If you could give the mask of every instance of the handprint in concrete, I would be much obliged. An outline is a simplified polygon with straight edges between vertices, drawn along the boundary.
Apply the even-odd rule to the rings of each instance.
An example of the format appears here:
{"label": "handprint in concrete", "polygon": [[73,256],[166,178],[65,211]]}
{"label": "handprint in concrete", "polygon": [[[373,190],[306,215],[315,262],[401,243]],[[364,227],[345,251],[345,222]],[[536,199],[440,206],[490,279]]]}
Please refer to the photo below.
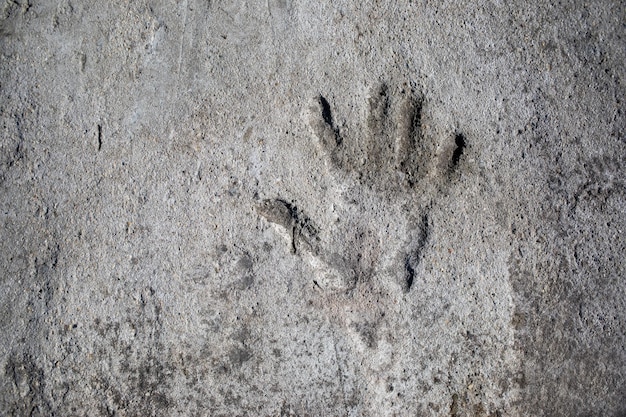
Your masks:
{"label": "handprint in concrete", "polygon": [[[423,127],[424,96],[405,84],[396,88],[381,83],[371,91],[367,100],[367,111],[358,134],[343,131],[335,120],[330,103],[322,94],[315,98],[309,109],[309,125],[339,187],[350,189],[352,197],[343,202],[334,202],[338,212],[344,209],[346,221],[313,222],[302,209],[283,199],[264,200],[257,206],[259,214],[285,232],[290,239],[293,253],[300,253],[318,273],[314,285],[332,292],[350,291],[360,283],[368,282],[373,275],[382,275],[393,278],[406,293],[413,287],[416,271],[429,237],[428,209],[432,204],[431,198],[448,185],[462,157],[466,144],[464,135],[457,133],[441,141],[431,135],[425,135]],[[374,222],[365,220],[361,222],[358,218],[381,220]],[[359,212],[366,214],[362,216],[354,215]]]}

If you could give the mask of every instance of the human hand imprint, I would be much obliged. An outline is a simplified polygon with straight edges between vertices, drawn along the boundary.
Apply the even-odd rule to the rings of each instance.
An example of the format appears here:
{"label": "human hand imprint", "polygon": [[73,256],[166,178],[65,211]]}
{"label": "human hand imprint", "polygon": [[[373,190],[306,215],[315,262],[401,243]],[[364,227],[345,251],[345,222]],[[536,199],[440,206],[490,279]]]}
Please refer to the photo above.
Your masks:
{"label": "human hand imprint", "polygon": [[423,121],[424,97],[407,85],[391,87],[382,83],[371,91],[367,101],[367,114],[358,135],[337,125],[329,102],[321,95],[315,99],[309,110],[309,125],[340,189],[347,190],[342,201],[334,203],[336,220],[318,222],[310,219],[306,213],[286,199],[271,199],[262,201],[257,207],[259,214],[268,221],[282,227],[291,238],[292,251],[307,260],[316,272],[315,286],[332,293],[348,292],[375,276],[391,278],[407,293],[412,287],[416,269],[429,236],[428,210],[434,196],[444,191],[451,182],[466,145],[464,136],[455,132],[443,140],[424,133]]}

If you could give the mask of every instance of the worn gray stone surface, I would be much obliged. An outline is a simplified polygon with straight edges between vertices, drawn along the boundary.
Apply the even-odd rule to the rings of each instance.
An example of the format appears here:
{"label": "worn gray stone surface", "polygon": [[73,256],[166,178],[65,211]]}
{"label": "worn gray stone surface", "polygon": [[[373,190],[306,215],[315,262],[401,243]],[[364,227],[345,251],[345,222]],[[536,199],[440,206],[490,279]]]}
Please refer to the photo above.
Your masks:
{"label": "worn gray stone surface", "polygon": [[0,415],[18,416],[626,416],[626,169],[626,69],[626,7],[622,1],[567,2],[519,1],[389,1],[30,0],[3,0],[0,10]]}

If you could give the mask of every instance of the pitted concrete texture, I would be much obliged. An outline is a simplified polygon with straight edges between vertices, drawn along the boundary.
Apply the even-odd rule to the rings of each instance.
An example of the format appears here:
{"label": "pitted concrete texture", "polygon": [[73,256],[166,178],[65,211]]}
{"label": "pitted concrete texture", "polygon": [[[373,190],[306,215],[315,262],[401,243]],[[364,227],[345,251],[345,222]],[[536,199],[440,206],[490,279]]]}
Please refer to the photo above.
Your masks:
{"label": "pitted concrete texture", "polygon": [[0,12],[0,416],[423,416],[472,417],[537,416],[626,416],[626,119],[626,6],[621,2],[464,1],[120,0],[2,0]]}

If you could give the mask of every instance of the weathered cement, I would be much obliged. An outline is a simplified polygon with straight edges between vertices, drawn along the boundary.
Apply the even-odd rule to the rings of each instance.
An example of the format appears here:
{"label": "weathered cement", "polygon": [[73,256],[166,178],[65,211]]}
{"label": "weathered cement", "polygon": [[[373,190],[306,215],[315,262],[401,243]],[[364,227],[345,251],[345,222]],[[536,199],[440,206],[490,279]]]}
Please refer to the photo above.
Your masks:
{"label": "weathered cement", "polygon": [[625,5],[620,2],[466,1],[240,1],[6,0],[0,7],[0,219],[0,414],[13,416],[235,416],[626,416],[626,243]]}

